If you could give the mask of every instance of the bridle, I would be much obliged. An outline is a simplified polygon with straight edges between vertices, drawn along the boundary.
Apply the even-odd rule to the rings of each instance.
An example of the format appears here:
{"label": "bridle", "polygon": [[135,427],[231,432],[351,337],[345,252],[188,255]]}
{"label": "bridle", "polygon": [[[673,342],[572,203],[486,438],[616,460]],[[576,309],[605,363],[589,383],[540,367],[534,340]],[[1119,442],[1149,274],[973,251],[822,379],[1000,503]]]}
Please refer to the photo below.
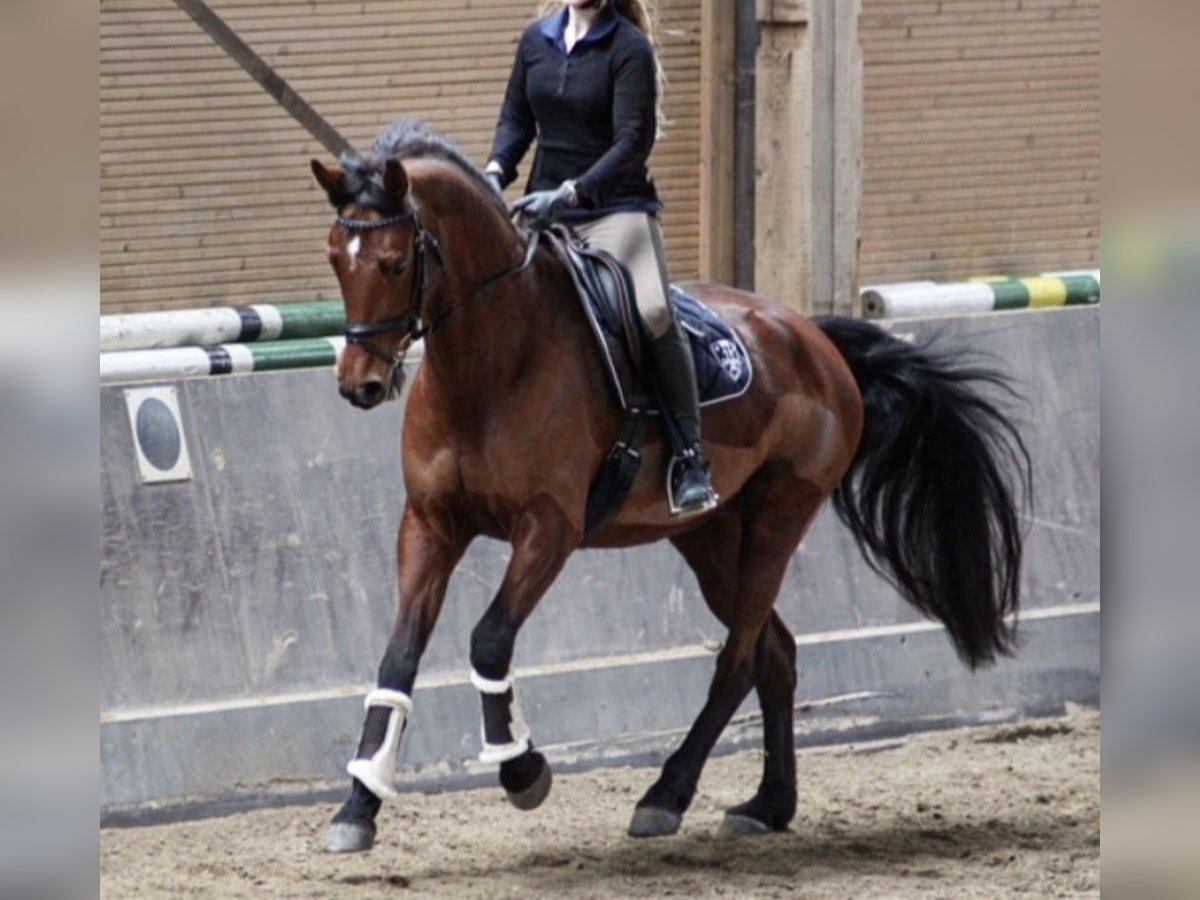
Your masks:
{"label": "bridle", "polygon": [[[347,345],[357,345],[389,365],[389,386],[398,394],[403,382],[403,365],[405,357],[413,342],[433,332],[471,299],[496,283],[525,269],[532,263],[538,245],[537,232],[529,236],[526,251],[521,262],[487,279],[475,288],[459,303],[431,324],[425,325],[422,316],[429,278],[429,268],[426,257],[426,251],[439,266],[444,268],[444,256],[437,238],[423,226],[416,208],[406,212],[377,220],[367,221],[337,215],[336,221],[350,232],[361,233],[392,227],[409,221],[413,222],[413,294],[410,311],[407,315],[369,322],[346,323],[344,333]],[[403,336],[395,353],[389,353],[372,338],[397,332]]]}
{"label": "bridle", "polygon": [[[413,248],[413,297],[409,314],[403,316],[369,322],[346,323],[344,333],[347,345],[356,345],[389,364],[389,383],[398,388],[397,373],[401,372],[405,356],[413,341],[427,333],[422,322],[422,313],[428,282],[428,269],[426,261],[426,248],[430,246],[432,254],[441,265],[442,253],[436,238],[423,228],[416,209],[374,221],[366,221],[337,215],[337,223],[350,232],[357,233],[379,230],[412,221],[414,229]],[[372,338],[391,333],[401,333],[402,339],[396,353],[389,353]]]}

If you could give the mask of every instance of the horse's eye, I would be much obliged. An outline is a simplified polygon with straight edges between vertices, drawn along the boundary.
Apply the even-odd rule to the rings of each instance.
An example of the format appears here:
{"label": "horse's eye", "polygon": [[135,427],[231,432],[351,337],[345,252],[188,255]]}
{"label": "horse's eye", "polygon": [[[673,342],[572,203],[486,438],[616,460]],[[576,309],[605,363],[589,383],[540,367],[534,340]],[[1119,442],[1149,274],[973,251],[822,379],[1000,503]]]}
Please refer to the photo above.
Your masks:
{"label": "horse's eye", "polygon": [[409,260],[404,258],[394,258],[380,261],[380,265],[386,274],[393,276],[397,276],[403,273],[409,267]]}

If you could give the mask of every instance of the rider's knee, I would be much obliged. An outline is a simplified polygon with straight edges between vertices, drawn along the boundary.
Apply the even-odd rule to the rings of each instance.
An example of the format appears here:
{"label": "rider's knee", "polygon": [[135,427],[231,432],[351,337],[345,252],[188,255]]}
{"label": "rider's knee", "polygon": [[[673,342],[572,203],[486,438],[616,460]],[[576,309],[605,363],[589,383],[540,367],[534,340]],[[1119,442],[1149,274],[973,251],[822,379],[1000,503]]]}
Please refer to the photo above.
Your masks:
{"label": "rider's knee", "polygon": [[649,336],[653,339],[663,336],[673,325],[673,320],[669,307],[665,303],[652,305],[647,309],[641,310],[643,320]]}

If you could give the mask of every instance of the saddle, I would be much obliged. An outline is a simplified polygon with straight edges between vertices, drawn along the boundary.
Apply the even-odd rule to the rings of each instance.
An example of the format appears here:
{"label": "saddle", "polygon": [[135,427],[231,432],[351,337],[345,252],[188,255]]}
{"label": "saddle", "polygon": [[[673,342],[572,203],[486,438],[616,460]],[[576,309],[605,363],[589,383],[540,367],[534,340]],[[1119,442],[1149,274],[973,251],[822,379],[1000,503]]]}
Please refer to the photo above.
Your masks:
{"label": "saddle", "polygon": [[[562,263],[571,278],[599,350],[601,360],[622,415],[620,432],[589,492],[585,521],[585,537],[590,537],[616,514],[631,488],[641,466],[639,447],[647,417],[662,414],[645,361],[645,331],[636,305],[634,284],[625,266],[607,251],[582,244],[566,226],[556,225],[538,234]],[[736,398],[748,390],[753,373],[750,357],[736,332],[698,299],[672,284],[668,299],[690,342],[701,408]]]}
{"label": "saddle", "polygon": [[541,234],[569,273],[601,352],[602,359],[621,410],[636,408],[646,412],[654,405],[643,378],[644,342],[646,336],[637,310],[633,282],[625,266],[607,251],[587,246],[563,225],[557,225]]}

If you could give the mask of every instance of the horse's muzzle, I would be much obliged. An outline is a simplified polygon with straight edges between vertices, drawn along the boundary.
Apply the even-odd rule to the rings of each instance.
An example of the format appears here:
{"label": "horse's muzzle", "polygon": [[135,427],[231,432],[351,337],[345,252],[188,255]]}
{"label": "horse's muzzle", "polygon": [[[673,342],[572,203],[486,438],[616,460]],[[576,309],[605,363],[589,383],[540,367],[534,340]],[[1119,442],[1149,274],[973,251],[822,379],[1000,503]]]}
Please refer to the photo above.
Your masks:
{"label": "horse's muzzle", "polygon": [[387,398],[387,388],[381,380],[370,379],[352,389],[344,385],[339,385],[339,393],[357,407],[365,410],[375,408]]}

